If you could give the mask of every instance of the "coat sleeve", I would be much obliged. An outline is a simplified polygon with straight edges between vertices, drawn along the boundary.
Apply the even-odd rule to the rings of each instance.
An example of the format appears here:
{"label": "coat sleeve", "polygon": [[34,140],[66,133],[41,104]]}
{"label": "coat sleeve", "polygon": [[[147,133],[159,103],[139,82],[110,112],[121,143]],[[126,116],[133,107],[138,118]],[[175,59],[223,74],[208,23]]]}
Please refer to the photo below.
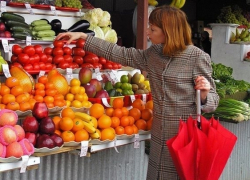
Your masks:
{"label": "coat sleeve", "polygon": [[84,48],[84,50],[92,52],[99,56],[106,58],[108,60],[122,64],[124,66],[129,66],[138,69],[142,70],[146,70],[147,68],[147,54],[148,50],[138,50],[134,48],[127,48],[116,45],[118,44],[111,43],[101,39],[92,36],[88,36],[85,43]]}
{"label": "coat sleeve", "polygon": [[202,111],[205,112],[210,112],[214,111],[217,107],[219,102],[219,97],[216,91],[216,86],[213,78],[212,77],[212,69],[211,60],[210,56],[206,53],[204,53],[202,52],[201,54],[197,56],[194,69],[193,72],[193,79],[194,79],[198,76],[204,76],[209,82],[211,86],[210,92],[209,92],[207,96],[207,100],[205,104],[203,105],[202,106]]}

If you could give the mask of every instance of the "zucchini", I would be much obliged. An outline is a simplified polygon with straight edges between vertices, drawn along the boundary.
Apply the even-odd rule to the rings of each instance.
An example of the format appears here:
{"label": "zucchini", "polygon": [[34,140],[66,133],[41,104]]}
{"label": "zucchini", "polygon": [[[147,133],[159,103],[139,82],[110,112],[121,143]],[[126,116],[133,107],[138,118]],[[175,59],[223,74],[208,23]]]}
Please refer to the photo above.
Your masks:
{"label": "zucchini", "polygon": [[46,30],[42,31],[38,31],[36,34],[37,37],[48,37],[55,36],[55,32],[52,30]]}
{"label": "zucchini", "polygon": [[25,18],[23,16],[16,14],[8,12],[3,12],[1,15],[1,17],[5,20],[13,20],[21,22],[25,22]]}
{"label": "zucchini", "polygon": [[32,30],[37,31],[50,30],[51,30],[51,25],[49,24],[44,24],[46,25],[34,26],[32,29]]}
{"label": "zucchini", "polygon": [[31,33],[31,30],[28,28],[23,27],[19,26],[14,26],[10,28],[10,31],[15,32],[26,32]]}
{"label": "zucchini", "polygon": [[30,24],[33,26],[37,26],[44,25],[48,24],[48,21],[46,20],[35,20]]}
{"label": "zucchini", "polygon": [[26,40],[27,35],[28,36],[32,36],[28,33],[26,32],[13,32],[12,35],[13,38],[22,40]]}
{"label": "zucchini", "polygon": [[27,23],[19,21],[11,20],[6,20],[5,23],[7,27],[11,28],[15,26],[26,27],[24,28],[29,28],[29,25]]}

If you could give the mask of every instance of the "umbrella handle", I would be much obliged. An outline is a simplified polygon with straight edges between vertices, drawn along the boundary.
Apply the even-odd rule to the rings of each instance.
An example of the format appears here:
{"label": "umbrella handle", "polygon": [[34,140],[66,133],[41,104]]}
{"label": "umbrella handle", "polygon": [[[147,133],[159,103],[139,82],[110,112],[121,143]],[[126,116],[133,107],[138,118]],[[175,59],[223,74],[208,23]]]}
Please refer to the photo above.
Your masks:
{"label": "umbrella handle", "polygon": [[197,121],[200,122],[201,110],[201,105],[200,94],[200,90],[196,90],[196,98],[197,112]]}

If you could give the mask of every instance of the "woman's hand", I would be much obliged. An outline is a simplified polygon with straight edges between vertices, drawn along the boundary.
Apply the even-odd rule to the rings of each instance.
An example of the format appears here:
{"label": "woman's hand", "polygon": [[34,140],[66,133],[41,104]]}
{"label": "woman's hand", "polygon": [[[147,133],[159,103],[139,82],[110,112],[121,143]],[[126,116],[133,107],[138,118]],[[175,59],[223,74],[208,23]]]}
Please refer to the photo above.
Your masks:
{"label": "woman's hand", "polygon": [[87,38],[87,34],[80,32],[64,32],[66,33],[62,33],[58,34],[56,38],[54,39],[57,40],[67,40],[66,44],[69,44],[73,41],[81,38],[85,40]]}
{"label": "woman's hand", "polygon": [[211,87],[209,82],[206,78],[202,76],[198,76],[195,80],[195,88],[196,90],[200,90],[201,101],[203,105],[204,104],[206,103],[207,94],[209,93]]}

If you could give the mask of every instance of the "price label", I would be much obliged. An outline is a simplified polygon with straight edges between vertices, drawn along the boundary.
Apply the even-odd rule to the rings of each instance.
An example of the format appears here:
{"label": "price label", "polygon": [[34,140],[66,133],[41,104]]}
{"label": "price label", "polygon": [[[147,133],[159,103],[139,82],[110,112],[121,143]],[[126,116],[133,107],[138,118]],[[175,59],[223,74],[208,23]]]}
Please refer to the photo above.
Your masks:
{"label": "price label", "polygon": [[31,36],[26,36],[26,44],[27,46],[31,45]]}
{"label": "price label", "polygon": [[40,71],[38,77],[44,76],[45,75],[45,71]]}
{"label": "price label", "polygon": [[73,78],[73,72],[72,68],[66,68],[66,77],[68,81],[69,84],[70,82]]}
{"label": "price label", "polygon": [[139,134],[135,134],[134,141],[134,148],[140,148]]}
{"label": "price label", "polygon": [[6,12],[6,1],[1,1],[1,12]]}
{"label": "price label", "polygon": [[6,78],[12,77],[11,76],[11,74],[10,73],[8,64],[2,64],[2,66],[3,72]]}
{"label": "price label", "polygon": [[22,162],[21,166],[20,173],[25,173],[28,163],[29,157],[28,155],[24,155],[23,157],[22,155]]}
{"label": "price label", "polygon": [[117,153],[119,153],[119,152],[116,146],[117,140],[115,137],[114,142],[114,148]]}
{"label": "price label", "polygon": [[88,145],[89,141],[81,141],[81,148],[80,157],[86,156],[88,151]]}
{"label": "price label", "polygon": [[102,75],[102,73],[101,73],[99,68],[96,68],[95,70],[96,78],[97,80],[102,81],[103,80]]}
{"label": "price label", "polygon": [[9,43],[8,45],[8,40],[6,39],[2,39],[2,45],[4,49],[5,54],[6,53],[10,52]]}
{"label": "price label", "polygon": [[135,97],[134,95],[130,95],[131,102],[134,102],[136,98]]}
{"label": "price label", "polygon": [[107,98],[102,98],[102,103],[107,107],[113,107],[108,103]]}
{"label": "price label", "polygon": [[79,16],[81,17],[82,16],[82,12],[80,8],[79,10]]}
{"label": "price label", "polygon": [[29,3],[25,3],[25,6],[27,10],[30,14],[34,14],[33,9],[32,9],[30,4]]}
{"label": "price label", "polygon": [[147,95],[146,94],[142,94],[142,99],[144,103],[146,103],[147,97]]}
{"label": "price label", "polygon": [[50,6],[51,11],[53,15],[57,16],[57,12],[55,6]]}

